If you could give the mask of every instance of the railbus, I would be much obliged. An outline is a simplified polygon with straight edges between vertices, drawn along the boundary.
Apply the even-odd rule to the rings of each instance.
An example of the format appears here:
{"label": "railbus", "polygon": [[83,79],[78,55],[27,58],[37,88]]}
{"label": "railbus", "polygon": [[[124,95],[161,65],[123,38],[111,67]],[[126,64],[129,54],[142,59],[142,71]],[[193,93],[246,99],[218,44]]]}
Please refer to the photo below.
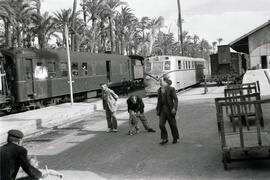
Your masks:
{"label": "railbus", "polygon": [[165,76],[166,76],[172,81],[172,85],[177,91],[199,83],[203,81],[204,75],[205,64],[205,60],[201,58],[195,58],[180,56],[154,56],[145,59],[145,75],[144,82],[146,94],[148,96],[152,95],[156,95],[159,87],[160,87],[159,80]]}

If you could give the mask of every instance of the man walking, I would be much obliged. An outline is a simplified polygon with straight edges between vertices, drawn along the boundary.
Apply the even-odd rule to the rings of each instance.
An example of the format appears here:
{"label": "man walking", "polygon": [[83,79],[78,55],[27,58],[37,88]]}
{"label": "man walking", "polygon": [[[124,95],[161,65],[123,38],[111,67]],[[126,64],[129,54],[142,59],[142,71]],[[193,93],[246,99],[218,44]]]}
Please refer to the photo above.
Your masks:
{"label": "man walking", "polygon": [[3,180],[13,180],[16,178],[18,171],[20,167],[26,172],[29,177],[34,179],[38,179],[42,177],[42,172],[40,171],[36,168],[31,165],[27,157],[28,152],[25,148],[21,146],[22,142],[23,134],[21,131],[17,130],[9,130],[8,133],[7,144],[1,147],[0,146],[1,164],[0,179]]}
{"label": "man walking", "polygon": [[142,98],[136,95],[131,95],[127,100],[128,110],[130,117],[130,129],[129,134],[132,135],[134,134],[134,129],[136,134],[136,131],[137,133],[139,129],[137,125],[138,121],[139,118],[145,129],[146,130],[149,132],[154,132],[156,131],[151,128],[150,128],[147,120],[144,114],[144,104]]}
{"label": "man walking", "polygon": [[178,139],[179,139],[179,134],[175,117],[178,105],[178,100],[175,89],[173,89],[175,88],[170,86],[171,82],[167,77],[164,77],[160,79],[160,84],[161,86],[158,91],[158,100],[156,110],[159,117],[159,125],[161,132],[161,140],[160,144],[163,145],[167,143],[168,141],[168,134],[165,125],[167,120],[170,126],[173,138],[173,144],[176,144]]}
{"label": "man walking", "polygon": [[113,90],[109,89],[107,85],[108,84],[101,84],[102,92],[103,109],[106,111],[106,116],[108,129],[107,132],[118,132],[118,128],[116,116],[117,105],[117,101],[118,97]]}

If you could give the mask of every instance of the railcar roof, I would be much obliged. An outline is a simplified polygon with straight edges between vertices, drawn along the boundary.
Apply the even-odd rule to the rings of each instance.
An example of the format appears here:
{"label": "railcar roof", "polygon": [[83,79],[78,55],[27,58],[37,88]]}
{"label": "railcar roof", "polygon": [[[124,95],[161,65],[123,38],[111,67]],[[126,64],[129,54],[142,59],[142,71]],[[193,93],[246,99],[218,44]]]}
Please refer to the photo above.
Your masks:
{"label": "railcar roof", "polygon": [[169,56],[163,55],[161,56],[153,56],[146,58],[149,59],[155,58],[158,57],[166,58],[164,57],[178,58],[184,59],[195,60],[193,61],[197,60],[202,61],[207,61],[205,59],[201,58],[196,58],[184,56]]}
{"label": "railcar roof", "polygon": [[[34,55],[37,57],[47,59],[66,60],[67,58],[67,51],[66,53],[65,49],[55,50],[49,50],[31,49],[17,48],[14,48],[10,49],[2,50],[6,53],[13,54],[21,54]],[[120,60],[129,59],[127,56],[114,54],[104,54],[98,53],[80,52],[70,52],[70,55],[71,59],[75,59],[77,61],[94,60]]]}

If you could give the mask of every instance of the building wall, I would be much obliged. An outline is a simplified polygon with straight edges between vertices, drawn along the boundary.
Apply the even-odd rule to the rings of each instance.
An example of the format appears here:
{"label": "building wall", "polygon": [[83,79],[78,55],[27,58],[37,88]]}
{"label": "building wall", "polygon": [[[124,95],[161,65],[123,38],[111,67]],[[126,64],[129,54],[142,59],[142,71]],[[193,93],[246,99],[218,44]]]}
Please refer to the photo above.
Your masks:
{"label": "building wall", "polygon": [[267,56],[267,68],[270,68],[270,24],[262,29],[256,32],[249,36],[249,45],[250,59],[250,63],[251,69],[261,69],[262,66],[261,61],[261,56]]}

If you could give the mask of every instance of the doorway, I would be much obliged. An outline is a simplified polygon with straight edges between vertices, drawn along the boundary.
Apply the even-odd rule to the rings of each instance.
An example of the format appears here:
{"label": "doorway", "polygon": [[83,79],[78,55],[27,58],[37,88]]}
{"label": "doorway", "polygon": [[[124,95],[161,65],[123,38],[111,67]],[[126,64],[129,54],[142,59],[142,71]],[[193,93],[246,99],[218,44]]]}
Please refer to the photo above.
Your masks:
{"label": "doorway", "polygon": [[32,59],[25,59],[25,73],[26,87],[27,95],[33,95],[34,93],[34,88],[33,73],[33,68]]}
{"label": "doorway", "polygon": [[107,82],[111,82],[111,61],[106,61],[106,66],[107,78]]}
{"label": "doorway", "polygon": [[261,65],[262,69],[266,69],[267,67],[267,56],[261,56]]}

